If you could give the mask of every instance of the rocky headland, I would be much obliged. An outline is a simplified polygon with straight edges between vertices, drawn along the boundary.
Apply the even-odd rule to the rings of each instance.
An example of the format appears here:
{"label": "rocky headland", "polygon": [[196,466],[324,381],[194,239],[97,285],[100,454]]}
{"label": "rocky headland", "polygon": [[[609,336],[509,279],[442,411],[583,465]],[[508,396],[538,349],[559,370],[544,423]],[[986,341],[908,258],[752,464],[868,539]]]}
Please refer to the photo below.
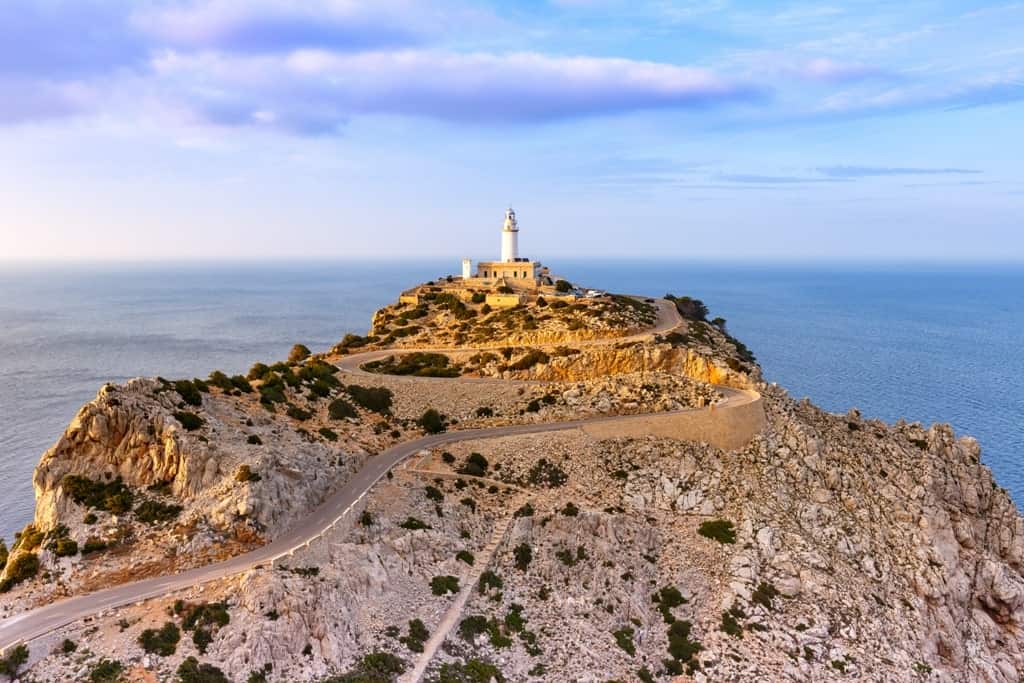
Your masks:
{"label": "rocky headland", "polygon": [[[443,681],[1020,681],[1024,665],[1024,519],[983,463],[977,442],[942,425],[888,424],[851,412],[831,415],[763,380],[752,353],[692,298],[649,300],[618,296],[568,302],[552,297],[492,311],[482,298],[446,296],[445,287],[428,283],[416,298],[378,311],[368,336],[348,335],[332,349],[315,355],[299,344],[285,362],[255,365],[244,377],[215,372],[203,380],[140,379],[101,388],[36,466],[36,517],[1,555],[0,636],[6,649],[0,670],[24,681]],[[317,508],[347,488],[366,494],[285,556],[183,587],[173,577],[263,548],[300,530]],[[167,576],[169,588],[17,638],[39,609],[102,591]],[[691,424],[725,424],[738,402],[761,417],[740,422],[739,447],[687,436]],[[363,486],[360,472],[400,451],[399,463]],[[653,418],[676,429],[644,431]]]}

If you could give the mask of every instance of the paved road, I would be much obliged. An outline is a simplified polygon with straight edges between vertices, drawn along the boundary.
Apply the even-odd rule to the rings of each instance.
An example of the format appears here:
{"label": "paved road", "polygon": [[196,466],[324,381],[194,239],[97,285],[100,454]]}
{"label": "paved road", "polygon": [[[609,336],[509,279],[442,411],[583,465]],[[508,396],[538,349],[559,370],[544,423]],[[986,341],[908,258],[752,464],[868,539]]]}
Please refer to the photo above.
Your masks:
{"label": "paved road", "polygon": [[[0,622],[0,650],[21,642],[26,642],[66,625],[93,616],[110,609],[157,597],[244,572],[286,556],[316,540],[355,506],[388,470],[418,451],[458,441],[568,430],[592,424],[646,418],[645,414],[592,418],[541,424],[524,424],[446,432],[398,444],[368,459],[362,469],[307,516],[282,535],[258,549],[221,562],[175,574],[147,579],[58,601],[34,610],[9,617]],[[637,338],[671,329],[680,322],[663,308],[667,302],[661,301],[662,312],[657,326]],[[754,399],[748,393],[724,387],[717,387],[726,396],[719,405],[744,403]],[[345,358],[346,369],[350,371],[378,354],[371,352]],[[628,338],[616,338],[604,342],[620,343]]]}

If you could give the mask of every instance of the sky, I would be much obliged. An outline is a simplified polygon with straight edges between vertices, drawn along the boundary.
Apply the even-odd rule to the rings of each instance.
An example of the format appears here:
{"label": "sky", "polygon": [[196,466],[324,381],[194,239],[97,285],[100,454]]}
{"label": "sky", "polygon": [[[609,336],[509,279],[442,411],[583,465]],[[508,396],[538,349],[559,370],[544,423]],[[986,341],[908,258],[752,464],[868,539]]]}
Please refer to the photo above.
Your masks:
{"label": "sky", "polygon": [[496,258],[505,207],[517,208],[522,254],[547,261],[562,256],[734,260],[759,262],[908,261],[1023,261],[1024,247],[1024,2],[762,2],[634,0],[527,0],[492,2],[389,0],[6,0],[0,23],[0,262],[318,259],[393,257]]}

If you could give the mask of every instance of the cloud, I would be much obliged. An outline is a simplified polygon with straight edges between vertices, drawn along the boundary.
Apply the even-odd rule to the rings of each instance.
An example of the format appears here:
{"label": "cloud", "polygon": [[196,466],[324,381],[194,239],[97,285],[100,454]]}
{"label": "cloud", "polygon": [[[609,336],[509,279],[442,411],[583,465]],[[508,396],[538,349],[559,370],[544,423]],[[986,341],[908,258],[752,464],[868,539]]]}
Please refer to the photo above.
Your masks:
{"label": "cloud", "polygon": [[487,124],[541,122],[644,110],[702,108],[763,98],[763,90],[746,83],[730,81],[709,70],[627,59],[583,57],[557,57],[534,53],[491,54],[422,50],[376,51],[351,54],[325,50],[299,50],[281,57],[169,53],[153,63],[157,76],[191,106],[197,117],[223,125],[268,125],[302,133],[316,134],[330,131],[354,114],[392,114],[429,117],[451,121]]}
{"label": "cloud", "polygon": [[752,174],[721,174],[716,177],[720,180],[732,183],[770,185],[797,184],[832,182],[841,182],[846,179],[839,177],[829,177],[825,178],[817,177],[785,176],[764,175]]}
{"label": "cloud", "polygon": [[951,85],[928,83],[921,83],[906,87],[892,88],[873,94],[866,94],[862,92],[843,92],[829,97],[807,116],[826,118],[847,118],[871,116],[878,114],[907,112],[930,109],[958,110],[1012,103],[1024,100],[1024,71],[1013,70]]}
{"label": "cloud", "polygon": [[88,86],[77,82],[52,82],[0,75],[0,116],[0,124],[18,124],[70,116],[89,110],[94,103],[94,94]]}
{"label": "cloud", "polygon": [[830,83],[844,83],[889,76],[889,74],[880,68],[858,63],[842,63],[826,58],[816,58],[792,68],[793,72],[806,79]]}
{"label": "cloud", "polygon": [[904,167],[877,167],[840,165],[816,168],[817,172],[834,179],[852,179],[870,177],[916,175],[957,175],[980,174],[980,170],[957,168],[926,168]]}
{"label": "cloud", "polygon": [[146,46],[141,37],[133,35],[128,26],[123,6],[108,0],[58,0],[42,3],[25,0],[8,0],[3,9],[3,19],[0,23],[0,74],[49,80],[80,77],[84,75],[107,72],[115,68],[139,63],[146,58]]}
{"label": "cloud", "polygon": [[282,0],[195,0],[183,5],[151,7],[137,12],[133,19],[134,25],[161,44],[178,48],[207,49],[248,53],[278,52],[301,48],[329,48],[337,50],[357,50],[418,44],[428,16],[415,2],[399,0],[376,0],[369,2],[354,0],[313,0],[299,3]]}

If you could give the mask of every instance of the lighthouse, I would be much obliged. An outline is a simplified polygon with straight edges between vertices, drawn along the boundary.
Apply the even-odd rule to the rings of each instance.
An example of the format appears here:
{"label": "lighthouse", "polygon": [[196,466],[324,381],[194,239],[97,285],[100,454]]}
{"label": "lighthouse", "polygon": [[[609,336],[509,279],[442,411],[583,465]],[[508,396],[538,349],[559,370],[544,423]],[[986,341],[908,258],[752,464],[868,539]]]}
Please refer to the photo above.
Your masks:
{"label": "lighthouse", "polygon": [[549,272],[541,263],[528,258],[520,257],[518,250],[518,237],[519,229],[515,212],[512,208],[507,208],[502,228],[502,239],[500,260],[477,262],[475,275],[472,275],[472,260],[464,259],[462,263],[462,283],[483,286],[511,287],[521,290],[534,290],[543,285],[552,284]]}
{"label": "lighthouse", "polygon": [[502,232],[501,262],[514,262],[518,260],[518,226],[514,209],[510,208],[506,212]]}

